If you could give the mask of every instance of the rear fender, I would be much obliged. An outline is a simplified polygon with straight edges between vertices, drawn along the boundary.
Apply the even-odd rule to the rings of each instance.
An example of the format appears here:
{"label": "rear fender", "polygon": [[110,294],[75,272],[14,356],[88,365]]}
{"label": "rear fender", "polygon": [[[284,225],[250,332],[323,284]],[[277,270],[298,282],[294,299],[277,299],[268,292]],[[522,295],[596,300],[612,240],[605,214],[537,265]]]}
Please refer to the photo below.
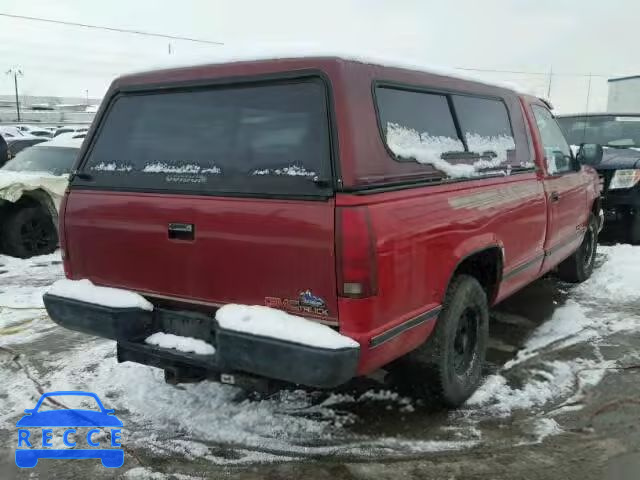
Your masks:
{"label": "rear fender", "polygon": [[[497,284],[494,292],[497,293],[497,287],[501,282],[504,263],[504,246],[501,240],[492,234],[486,234],[465,239],[453,249],[450,262],[448,269],[449,274],[447,282],[443,285],[439,295],[442,303],[447,290],[457,271],[464,261],[481,252],[491,249],[498,248],[500,252],[500,261],[501,265],[498,266],[497,277]],[[493,299],[489,298],[489,303],[492,304],[495,299],[495,294]]]}

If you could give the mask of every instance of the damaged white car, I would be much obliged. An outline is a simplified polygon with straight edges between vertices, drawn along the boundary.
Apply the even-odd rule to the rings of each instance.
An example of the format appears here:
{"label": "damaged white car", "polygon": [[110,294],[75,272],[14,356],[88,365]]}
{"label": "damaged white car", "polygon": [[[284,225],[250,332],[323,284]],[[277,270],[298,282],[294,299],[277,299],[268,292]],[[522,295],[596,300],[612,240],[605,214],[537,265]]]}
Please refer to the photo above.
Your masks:
{"label": "damaged white car", "polygon": [[58,247],[58,212],[61,200],[67,186],[68,178],[82,143],[82,139],[66,139],[62,141],[48,141],[22,151],[0,169],[0,251],[11,256],[26,258],[53,252]]}

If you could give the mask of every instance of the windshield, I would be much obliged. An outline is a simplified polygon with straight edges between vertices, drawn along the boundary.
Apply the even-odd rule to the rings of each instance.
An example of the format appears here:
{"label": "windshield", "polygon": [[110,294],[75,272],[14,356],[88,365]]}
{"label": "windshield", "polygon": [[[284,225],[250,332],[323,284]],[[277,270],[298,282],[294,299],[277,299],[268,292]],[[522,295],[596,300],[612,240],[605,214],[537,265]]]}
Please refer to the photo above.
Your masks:
{"label": "windshield", "polygon": [[623,148],[640,147],[640,116],[624,116],[605,115],[601,116],[589,116],[557,118],[557,119],[569,142],[574,145],[579,145],[583,143],[595,143],[610,147]]}
{"label": "windshield", "polygon": [[1,170],[31,172],[45,172],[57,175],[62,175],[70,173],[78,152],[77,148],[58,147],[48,146],[35,146],[24,150],[17,154],[15,158],[5,164]]}

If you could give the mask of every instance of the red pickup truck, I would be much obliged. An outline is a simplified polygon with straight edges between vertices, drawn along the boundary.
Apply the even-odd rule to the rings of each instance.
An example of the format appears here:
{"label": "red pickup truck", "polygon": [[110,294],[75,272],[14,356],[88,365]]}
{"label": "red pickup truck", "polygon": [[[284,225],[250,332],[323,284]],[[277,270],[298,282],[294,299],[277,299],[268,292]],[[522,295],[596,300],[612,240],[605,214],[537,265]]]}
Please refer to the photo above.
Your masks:
{"label": "red pickup truck", "polygon": [[[56,287],[44,296],[51,319],[65,327],[117,340],[118,361],[134,361],[165,369],[168,379],[211,377],[233,382],[240,378],[266,378],[328,389],[381,368],[411,372],[416,363],[423,367],[413,386],[452,407],[461,404],[479,386],[488,336],[489,308],[554,268],[564,281],[583,282],[592,272],[601,220],[598,176],[592,168],[579,165],[545,101],[498,86],[361,59],[313,57],[257,60],[162,70],[125,76],[114,81],[83,146],[59,216],[65,275],[72,280],[90,280],[97,291],[84,297]],[[211,350],[190,353],[144,340],[159,332],[208,342]],[[140,296],[142,303],[127,305],[100,301],[101,295],[122,291]],[[228,316],[230,304],[250,305],[238,317]],[[601,155],[603,150],[591,145],[578,154],[586,157]],[[317,343],[331,334],[345,341]],[[247,319],[253,328],[234,328]]]}

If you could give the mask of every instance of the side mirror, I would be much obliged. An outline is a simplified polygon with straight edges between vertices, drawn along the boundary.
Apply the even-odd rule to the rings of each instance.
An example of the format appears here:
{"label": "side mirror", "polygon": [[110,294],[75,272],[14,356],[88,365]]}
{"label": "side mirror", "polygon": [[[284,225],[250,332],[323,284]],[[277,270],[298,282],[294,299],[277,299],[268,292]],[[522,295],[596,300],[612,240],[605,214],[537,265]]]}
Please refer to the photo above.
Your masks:
{"label": "side mirror", "polygon": [[594,166],[599,164],[602,160],[603,156],[603,147],[598,144],[582,144],[576,156],[577,159],[581,164]]}

